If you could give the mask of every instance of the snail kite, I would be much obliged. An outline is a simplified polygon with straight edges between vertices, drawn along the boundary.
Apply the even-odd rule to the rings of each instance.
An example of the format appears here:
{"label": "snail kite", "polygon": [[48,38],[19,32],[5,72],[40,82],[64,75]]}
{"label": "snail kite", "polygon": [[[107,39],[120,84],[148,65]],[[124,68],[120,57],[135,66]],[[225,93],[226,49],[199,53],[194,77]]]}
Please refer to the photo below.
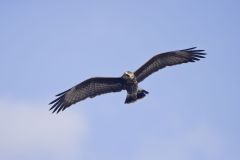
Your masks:
{"label": "snail kite", "polygon": [[58,97],[54,101],[50,102],[51,107],[50,110],[57,113],[64,110],[70,106],[89,97],[92,98],[99,95],[112,92],[119,92],[123,90],[127,90],[127,95],[125,103],[130,103],[134,102],[139,99],[143,98],[148,93],[146,90],[138,88],[138,84],[151,74],[165,67],[184,63],[193,62],[200,60],[200,58],[206,58],[203,56],[207,54],[202,50],[197,50],[196,47],[187,49],[167,52],[158,54],[153,57],[143,65],[139,69],[134,72],[127,71],[120,77],[96,77],[88,79],[73,87],[61,93],[56,95]]}

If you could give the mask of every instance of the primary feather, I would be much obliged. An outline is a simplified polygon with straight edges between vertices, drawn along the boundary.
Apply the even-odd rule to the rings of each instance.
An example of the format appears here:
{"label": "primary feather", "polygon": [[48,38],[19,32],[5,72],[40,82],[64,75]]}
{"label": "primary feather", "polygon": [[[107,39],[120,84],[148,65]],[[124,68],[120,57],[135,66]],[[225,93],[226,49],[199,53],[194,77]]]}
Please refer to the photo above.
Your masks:
{"label": "primary feather", "polygon": [[184,50],[172,51],[164,53],[159,54],[153,57],[142,66],[134,73],[137,78],[137,81],[140,82],[153,73],[165,67],[175,65],[184,63],[193,62],[200,60],[200,58],[204,58],[205,53],[202,52],[205,50],[195,50],[196,47],[193,48],[185,49]]}
{"label": "primary feather", "polygon": [[75,86],[68,90],[57,95],[55,95],[59,97],[58,98],[51,102],[49,103],[54,105],[49,109],[52,110],[53,108],[53,113],[56,112],[58,113],[59,111],[64,110],[71,105],[78,102],[83,100],[89,97],[92,98],[98,95],[105,94],[103,93],[117,92],[121,91],[123,87],[122,86],[123,84],[121,78],[107,78],[98,77],[94,78],[91,78]]}

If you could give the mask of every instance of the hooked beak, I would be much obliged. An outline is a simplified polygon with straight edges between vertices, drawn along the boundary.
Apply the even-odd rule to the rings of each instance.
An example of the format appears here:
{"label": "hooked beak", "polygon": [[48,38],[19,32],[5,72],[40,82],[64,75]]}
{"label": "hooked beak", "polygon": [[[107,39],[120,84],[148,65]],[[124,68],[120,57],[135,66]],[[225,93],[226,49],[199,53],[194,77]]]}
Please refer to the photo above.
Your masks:
{"label": "hooked beak", "polygon": [[133,73],[125,72],[125,73],[130,79],[134,79],[134,77],[135,77]]}

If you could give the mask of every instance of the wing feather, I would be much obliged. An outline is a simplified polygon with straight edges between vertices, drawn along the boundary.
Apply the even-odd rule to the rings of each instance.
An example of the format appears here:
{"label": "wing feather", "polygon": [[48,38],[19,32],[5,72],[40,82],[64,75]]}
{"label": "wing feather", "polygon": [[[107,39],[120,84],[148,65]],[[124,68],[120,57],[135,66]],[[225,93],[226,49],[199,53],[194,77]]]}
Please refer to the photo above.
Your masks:
{"label": "wing feather", "polygon": [[204,50],[196,50],[196,47],[192,47],[194,48],[183,49],[185,50],[172,51],[164,53],[159,54],[153,57],[142,66],[134,73],[137,78],[137,81],[140,82],[153,73],[167,66],[170,66],[184,63],[193,62],[200,60],[200,58],[206,58],[203,56],[207,54],[202,52],[204,52]]}
{"label": "wing feather", "polygon": [[63,92],[56,95],[57,97],[56,99],[49,103],[49,104],[53,106],[49,109],[57,113],[64,110],[71,105],[83,100],[89,97],[92,98],[98,95],[99,95],[112,92],[118,92],[122,90],[123,88],[123,83],[121,78],[110,78],[98,77],[94,77],[96,78],[91,78],[86,80],[79,84]]}

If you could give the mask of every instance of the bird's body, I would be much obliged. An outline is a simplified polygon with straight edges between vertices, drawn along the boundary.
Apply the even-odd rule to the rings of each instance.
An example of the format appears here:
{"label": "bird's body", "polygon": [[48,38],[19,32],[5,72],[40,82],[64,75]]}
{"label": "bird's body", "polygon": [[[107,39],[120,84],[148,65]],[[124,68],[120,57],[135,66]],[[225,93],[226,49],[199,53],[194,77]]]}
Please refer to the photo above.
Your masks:
{"label": "bird's body", "polygon": [[142,98],[146,95],[144,94],[148,94],[148,92],[144,90],[138,88],[138,84],[137,79],[134,73],[129,71],[128,71],[124,73],[121,78],[122,78],[124,86],[123,88],[126,89],[127,93],[127,97],[125,101],[125,103],[130,103],[134,102],[138,99]]}
{"label": "bird's body", "polygon": [[122,77],[123,80],[124,88],[126,88],[127,94],[130,95],[135,96],[137,93],[138,87],[138,83],[134,74],[135,73],[133,73],[129,71],[128,71],[124,73]]}
{"label": "bird's body", "polygon": [[198,61],[200,58],[204,58],[205,53],[201,52],[205,50],[195,50],[195,48],[190,48],[188,49],[174,51],[158,54],[153,57],[137,70],[134,72],[127,71],[120,77],[113,78],[109,77],[97,77],[88,79],[73,87],[55,96],[58,96],[58,98],[51,102],[53,105],[50,109],[51,111],[53,108],[53,113],[65,110],[65,109],[74,104],[87,98],[92,98],[98,95],[113,92],[119,92],[123,90],[127,90],[127,95],[125,103],[131,103],[146,96],[148,93],[147,91],[138,87],[138,84],[151,74],[167,66],[170,66],[185,63]]}

